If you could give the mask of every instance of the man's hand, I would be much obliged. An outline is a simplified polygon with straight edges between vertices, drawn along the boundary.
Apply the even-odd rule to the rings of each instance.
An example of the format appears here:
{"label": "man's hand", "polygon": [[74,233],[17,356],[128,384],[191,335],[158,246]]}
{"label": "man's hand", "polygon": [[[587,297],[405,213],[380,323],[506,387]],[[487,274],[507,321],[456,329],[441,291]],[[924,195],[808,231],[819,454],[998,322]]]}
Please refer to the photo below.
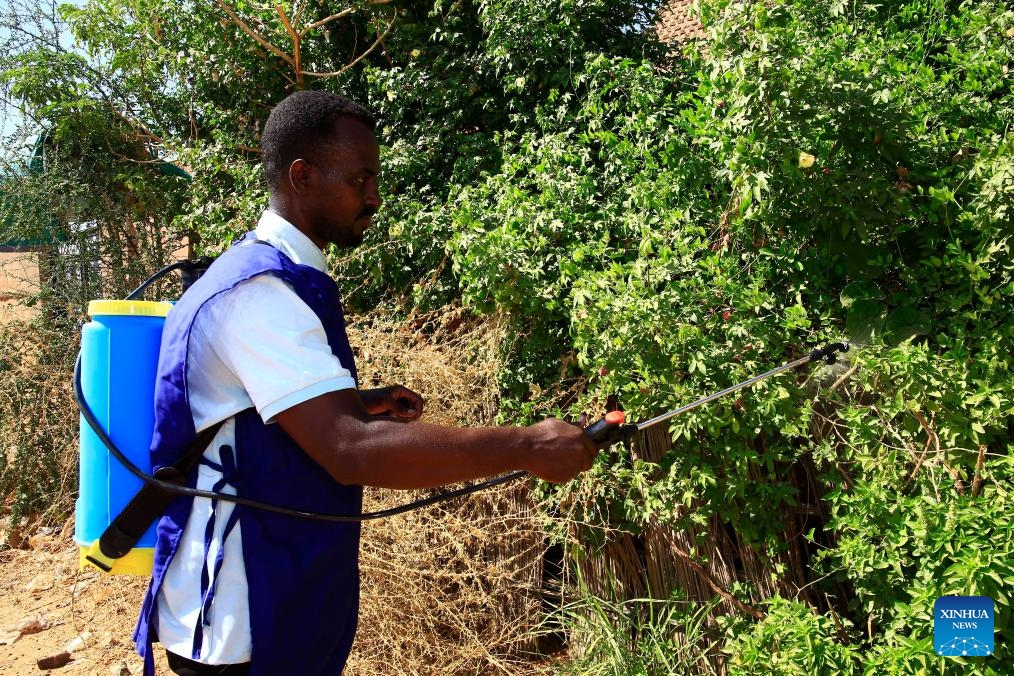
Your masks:
{"label": "man's hand", "polygon": [[424,405],[424,401],[420,395],[401,385],[396,385],[383,388],[359,391],[365,409],[371,415],[387,415],[404,420],[417,420],[421,417]]}
{"label": "man's hand", "polygon": [[555,419],[548,419],[531,426],[526,429],[532,435],[533,449],[525,470],[538,478],[554,483],[565,483],[581,472],[590,469],[598,452],[597,448],[589,436],[583,432],[582,426]]}

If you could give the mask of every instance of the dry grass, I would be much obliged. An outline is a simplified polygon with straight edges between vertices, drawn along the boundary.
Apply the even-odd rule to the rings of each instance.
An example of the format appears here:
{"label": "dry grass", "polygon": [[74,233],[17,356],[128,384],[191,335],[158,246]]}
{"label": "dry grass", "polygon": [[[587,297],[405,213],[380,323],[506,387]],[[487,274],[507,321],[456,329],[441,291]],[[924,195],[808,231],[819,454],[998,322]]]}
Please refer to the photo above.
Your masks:
{"label": "dry grass", "polygon": [[[0,314],[0,495],[5,512],[12,511],[17,518],[30,511],[37,520],[54,521],[67,516],[73,508],[73,495],[76,489],[77,435],[77,410],[73,401],[70,379],[71,343],[63,332],[42,328],[24,319],[20,310]],[[0,544],[4,534],[0,528]]]}
{"label": "dry grass", "polygon": [[[349,674],[522,674],[547,673],[537,662],[524,657],[533,649],[533,633],[541,614],[542,565],[545,540],[525,484],[518,483],[364,526],[361,554],[363,600],[358,638],[348,669]],[[357,362],[364,387],[400,383],[420,393],[426,400],[425,419],[438,424],[459,425],[491,424],[497,408],[495,375],[505,333],[499,322],[473,320],[456,308],[399,323],[377,313],[354,320],[349,327],[350,341],[358,350]],[[368,510],[389,507],[422,495],[372,489],[367,492]]]}

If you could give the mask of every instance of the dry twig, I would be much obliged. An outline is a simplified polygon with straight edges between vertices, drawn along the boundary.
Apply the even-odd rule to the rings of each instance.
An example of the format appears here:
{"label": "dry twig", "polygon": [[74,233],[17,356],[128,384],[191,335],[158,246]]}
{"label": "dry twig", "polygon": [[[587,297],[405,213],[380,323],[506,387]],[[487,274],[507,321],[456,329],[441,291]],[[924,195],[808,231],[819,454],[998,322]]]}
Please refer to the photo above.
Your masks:
{"label": "dry twig", "polygon": [[915,465],[906,480],[905,485],[906,490],[910,486],[915,479],[928,454],[931,444],[935,447],[936,454],[940,452],[940,445],[939,438],[936,433],[921,414],[917,411],[913,411],[913,415],[927,435],[927,442]]}
{"label": "dry twig", "polygon": [[983,477],[982,473],[984,466],[987,447],[985,444],[980,445],[972,485],[972,489],[971,493],[972,497],[978,497],[982,487],[983,481]]}

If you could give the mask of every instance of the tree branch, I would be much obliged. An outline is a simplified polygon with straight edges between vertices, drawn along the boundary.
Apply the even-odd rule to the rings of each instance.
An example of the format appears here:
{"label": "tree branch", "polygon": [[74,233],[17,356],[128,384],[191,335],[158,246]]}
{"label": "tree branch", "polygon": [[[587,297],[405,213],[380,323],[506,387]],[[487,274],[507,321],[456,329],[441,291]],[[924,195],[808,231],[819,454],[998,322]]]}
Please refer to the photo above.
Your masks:
{"label": "tree branch", "polygon": [[934,445],[938,454],[940,451],[940,445],[939,438],[935,432],[929,425],[923,416],[917,411],[913,411],[914,416],[928,436],[926,444],[924,449],[918,458],[916,464],[906,480],[906,489],[913,482],[926,458],[931,445]]}
{"label": "tree branch", "polygon": [[290,37],[293,47],[293,65],[296,75],[298,88],[303,90],[304,86],[301,58],[300,43],[303,33],[297,34],[288,19],[284,10],[280,4],[276,4],[275,9]]}
{"label": "tree branch", "polygon": [[396,18],[397,14],[393,13],[391,18],[384,30],[375,40],[372,45],[355,59],[338,71],[326,73],[308,72],[301,72],[301,75],[306,75],[314,77],[331,77],[343,74],[361,61],[379,46],[390,31]]}
{"label": "tree branch", "polygon": [[833,392],[842,386],[850,377],[856,373],[859,367],[859,363],[857,362],[850,368],[830,386],[829,390]]}
{"label": "tree branch", "polygon": [[356,8],[347,8],[347,9],[305,26],[300,32],[301,37],[305,36],[309,31],[355,12]]}
{"label": "tree branch", "polygon": [[[275,4],[275,10],[290,38],[292,49],[291,55],[273,45],[239,16],[225,0],[215,0],[219,8],[229,16],[233,23],[260,45],[292,67],[296,79],[286,76],[286,80],[299,89],[305,88],[305,76],[321,78],[338,76],[350,70],[375,50],[389,33],[397,17],[397,11],[392,12],[390,20],[368,49],[337,71],[327,72],[305,71],[302,66],[301,41],[310,31],[354,13],[358,8],[350,7],[307,25],[297,30],[304,7],[301,3],[296,4],[292,20],[287,15],[281,4]],[[390,0],[370,0],[372,4],[386,4]]]}
{"label": "tree branch", "polygon": [[290,65],[295,66],[294,58],[271,44],[264,38],[251,28],[233,11],[231,7],[222,0],[216,0],[216,2],[223,11],[227,13],[234,23],[257,42]]}

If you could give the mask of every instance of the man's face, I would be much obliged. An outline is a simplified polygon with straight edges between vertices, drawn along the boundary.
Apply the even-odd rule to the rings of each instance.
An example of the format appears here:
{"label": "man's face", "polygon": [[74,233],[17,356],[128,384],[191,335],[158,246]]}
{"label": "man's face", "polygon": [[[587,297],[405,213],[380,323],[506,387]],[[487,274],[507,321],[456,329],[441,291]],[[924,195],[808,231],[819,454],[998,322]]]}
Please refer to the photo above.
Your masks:
{"label": "man's face", "polygon": [[304,196],[304,206],[309,217],[308,234],[317,246],[325,250],[327,243],[333,243],[341,248],[353,248],[362,243],[364,234],[381,204],[377,182],[379,170],[379,147],[374,133],[363,123],[353,118],[340,118],[335,124],[335,141],[321,149],[319,159],[313,164],[316,172],[312,190]]}

